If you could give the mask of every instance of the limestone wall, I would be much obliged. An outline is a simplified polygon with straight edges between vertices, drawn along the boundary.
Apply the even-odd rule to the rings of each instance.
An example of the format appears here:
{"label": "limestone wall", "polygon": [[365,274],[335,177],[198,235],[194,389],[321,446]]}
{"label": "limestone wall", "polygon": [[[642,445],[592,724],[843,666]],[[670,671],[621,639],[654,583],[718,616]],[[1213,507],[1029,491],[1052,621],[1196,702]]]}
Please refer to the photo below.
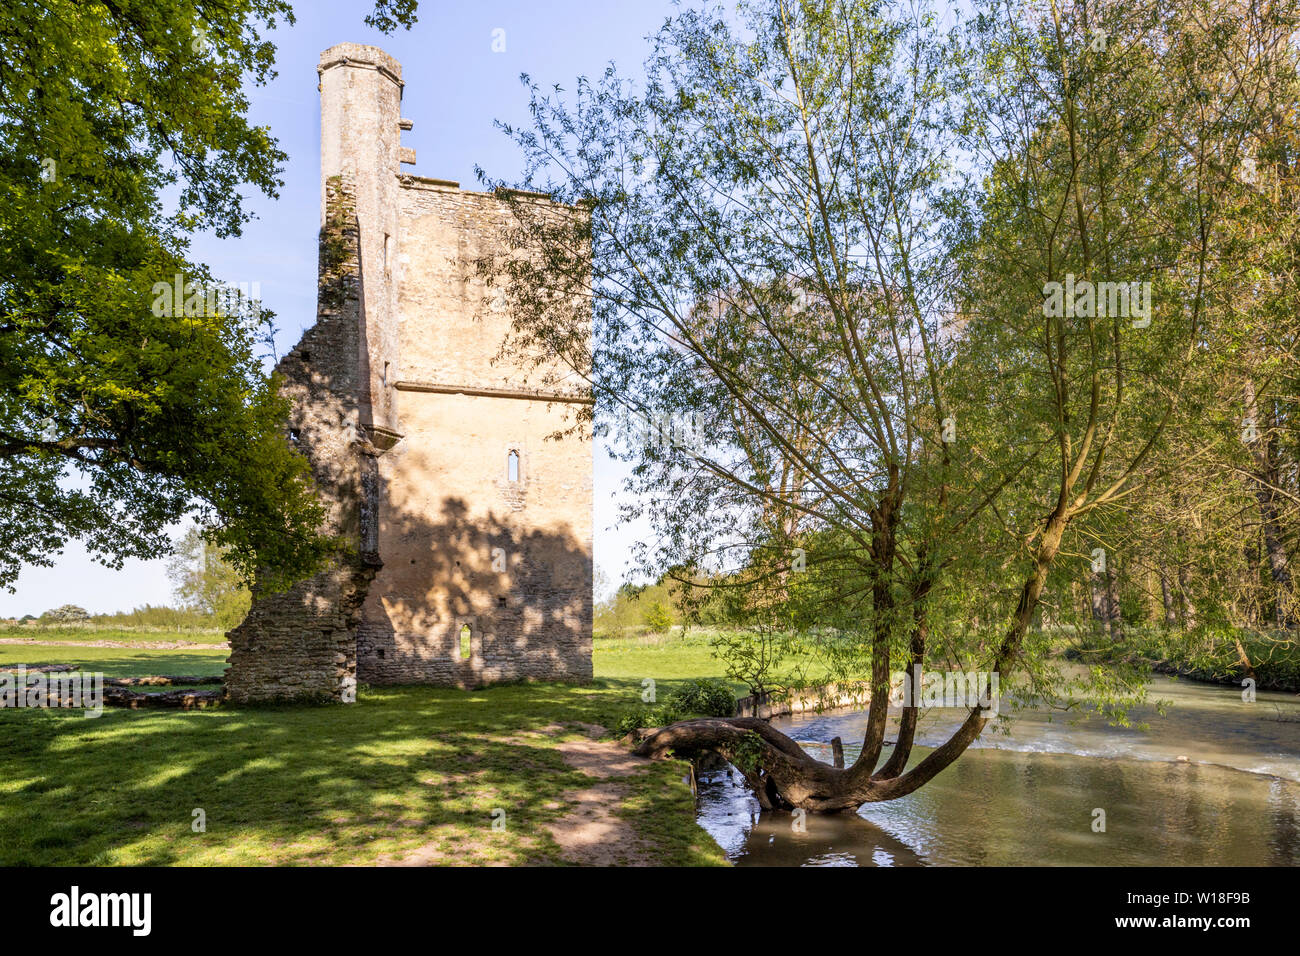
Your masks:
{"label": "limestone wall", "polygon": [[226,675],[226,695],[236,703],[290,699],[355,700],[356,674],[355,632],[366,591],[380,564],[375,544],[379,509],[376,454],[361,426],[360,393],[362,338],[358,231],[350,183],[334,178],[327,191],[328,218],[321,232],[317,322],[277,367],[292,405],[287,439],[296,444],[308,460],[327,510],[326,528],[352,546],[328,570],[280,594],[256,593],[248,617],[227,635],[232,648]]}
{"label": "limestone wall", "polygon": [[[454,184],[411,178],[403,180],[399,285],[399,371],[394,384],[403,440],[379,462],[384,489],[380,519],[380,549],[386,565],[368,594],[359,635],[359,678],[374,683],[435,682],[468,686],[515,679],[587,680],[591,675],[592,558],[592,454],[589,442],[574,436],[547,438],[571,425],[577,405],[556,399],[519,397],[542,388],[542,374],[498,356],[511,326],[509,312],[496,306],[474,269],[476,259],[504,249],[503,232],[511,223],[508,205],[494,195],[459,190]],[[468,657],[462,654],[461,631],[469,626]]]}

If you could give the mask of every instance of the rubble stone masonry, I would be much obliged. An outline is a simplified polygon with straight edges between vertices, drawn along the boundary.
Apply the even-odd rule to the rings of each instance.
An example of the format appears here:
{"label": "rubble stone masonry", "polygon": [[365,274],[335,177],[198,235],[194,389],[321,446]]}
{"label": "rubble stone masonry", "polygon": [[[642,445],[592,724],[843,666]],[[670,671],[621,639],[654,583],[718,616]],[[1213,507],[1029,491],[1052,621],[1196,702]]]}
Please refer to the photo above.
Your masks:
{"label": "rubble stone masonry", "polygon": [[414,151],[401,147],[401,66],[379,48],[342,43],[322,53],[319,67],[322,102],[322,204],[317,322],[278,366],[294,404],[290,436],[310,461],[334,530],[357,546],[324,573],[282,594],[257,594],[248,618],[232,632],[226,694],[235,702],[289,699],[351,700],[356,683],[474,686],[509,680],[589,680],[592,673],[592,456],[589,440],[565,432],[586,393],[545,391],[542,371],[499,358],[511,321],[507,310],[485,304],[487,290],[473,266],[478,258],[503,252],[512,211],[504,198],[458,189],[458,184],[401,173],[400,163],[414,163]]}

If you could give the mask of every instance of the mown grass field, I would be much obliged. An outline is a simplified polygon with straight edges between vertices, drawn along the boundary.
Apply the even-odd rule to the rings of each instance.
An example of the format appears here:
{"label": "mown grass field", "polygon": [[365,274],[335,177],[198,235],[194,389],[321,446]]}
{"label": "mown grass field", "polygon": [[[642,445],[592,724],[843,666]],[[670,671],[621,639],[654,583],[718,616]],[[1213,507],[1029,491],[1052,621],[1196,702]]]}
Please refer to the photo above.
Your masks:
{"label": "mown grass field", "polygon": [[[595,655],[596,681],[585,687],[534,683],[471,691],[415,687],[362,689],[355,706],[221,708],[191,712],[106,709],[100,718],[87,719],[78,712],[0,710],[0,864],[169,865],[372,864],[410,857],[465,864],[546,864],[562,862],[548,827],[574,809],[574,795],[594,781],[566,764],[557,747],[584,737],[577,723],[610,725],[621,711],[639,701],[644,678],[654,679],[661,694],[688,678],[720,675],[721,667],[697,640],[598,640]],[[619,814],[654,861],[668,866],[725,863],[721,850],[694,822],[692,796],[678,763],[655,763],[632,775]],[[221,674],[225,650],[72,647],[51,645],[0,645],[0,666],[28,663],[67,663],[112,676],[148,674]],[[193,832],[194,810],[205,814],[206,832]],[[492,828],[493,812],[504,810],[505,829]]]}
{"label": "mown grass field", "polygon": [[107,677],[120,677],[159,674],[195,676],[219,676],[224,672],[229,651],[224,649],[189,648],[174,650],[143,648],[108,648],[73,646],[56,644],[24,645],[0,645],[0,667],[12,667],[18,664],[67,664],[88,672],[101,672]]}
{"label": "mown grass field", "polygon": [[154,643],[177,642],[219,644],[225,641],[224,631],[217,629],[146,627],[107,627],[88,625],[57,625],[29,624],[14,626],[0,626],[0,640],[38,641],[44,643],[109,642],[120,643]]}

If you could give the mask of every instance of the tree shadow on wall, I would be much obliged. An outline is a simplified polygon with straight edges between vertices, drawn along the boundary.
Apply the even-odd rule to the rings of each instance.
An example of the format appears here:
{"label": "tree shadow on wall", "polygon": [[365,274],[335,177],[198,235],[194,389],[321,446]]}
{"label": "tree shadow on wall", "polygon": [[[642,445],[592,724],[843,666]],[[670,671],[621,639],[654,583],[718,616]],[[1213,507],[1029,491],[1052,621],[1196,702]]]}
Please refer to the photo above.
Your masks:
{"label": "tree shadow on wall", "polygon": [[385,564],[370,587],[358,632],[358,680],[363,683],[403,684],[427,682],[465,686],[516,680],[587,680],[591,679],[592,559],[589,542],[579,538],[568,524],[545,530],[523,524],[507,507],[475,512],[463,498],[446,497],[436,509],[385,508],[380,515],[380,555]]}

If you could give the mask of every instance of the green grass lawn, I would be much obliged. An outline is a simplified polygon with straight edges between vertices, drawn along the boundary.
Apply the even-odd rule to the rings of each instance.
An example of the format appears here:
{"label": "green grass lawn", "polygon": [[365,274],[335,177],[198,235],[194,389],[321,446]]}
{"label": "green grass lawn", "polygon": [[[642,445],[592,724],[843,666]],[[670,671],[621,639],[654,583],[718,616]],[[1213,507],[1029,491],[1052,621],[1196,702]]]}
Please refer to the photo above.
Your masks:
{"label": "green grass lawn", "polygon": [[106,627],[83,625],[66,626],[48,625],[23,625],[19,626],[0,626],[0,639],[10,639],[37,640],[44,643],[107,641],[124,643],[163,642],[177,641],[218,644],[225,641],[224,631],[216,629],[145,627]]}
{"label": "green grass lawn", "polygon": [[[403,858],[415,851],[446,862],[528,864],[560,862],[559,849],[546,827],[574,807],[574,795],[595,781],[564,763],[558,745],[584,738],[573,722],[610,725],[622,710],[639,702],[644,677],[654,678],[663,693],[689,677],[718,676],[722,670],[703,645],[680,641],[600,641],[595,652],[596,681],[585,687],[533,683],[470,691],[419,687],[363,688],[355,706],[221,708],[191,712],[106,709],[102,717],[87,720],[78,712],[0,710],[0,864],[363,864]],[[692,798],[680,764],[663,761],[633,773],[619,815],[658,862],[668,865],[725,863],[721,850],[694,822]],[[0,666],[18,663],[69,663],[110,675],[221,673],[226,651],[179,650],[0,645]],[[206,833],[191,830],[196,808],[206,814]],[[505,810],[505,829],[491,826],[495,810]]]}
{"label": "green grass lawn", "polygon": [[[652,635],[636,638],[597,637],[593,642],[593,666],[596,677],[612,677],[636,680],[653,679],[658,683],[667,681],[670,690],[672,681],[703,677],[723,678],[724,666],[712,655],[706,635],[693,633],[684,639],[677,633],[670,635]],[[735,685],[738,694],[745,693],[744,685]]]}
{"label": "green grass lawn", "polygon": [[224,672],[229,651],[224,649],[187,648],[175,650],[140,648],[107,648],[46,644],[40,645],[0,645],[0,667],[13,667],[19,664],[69,664],[87,672],[99,672],[108,677],[159,675],[220,676]]}

